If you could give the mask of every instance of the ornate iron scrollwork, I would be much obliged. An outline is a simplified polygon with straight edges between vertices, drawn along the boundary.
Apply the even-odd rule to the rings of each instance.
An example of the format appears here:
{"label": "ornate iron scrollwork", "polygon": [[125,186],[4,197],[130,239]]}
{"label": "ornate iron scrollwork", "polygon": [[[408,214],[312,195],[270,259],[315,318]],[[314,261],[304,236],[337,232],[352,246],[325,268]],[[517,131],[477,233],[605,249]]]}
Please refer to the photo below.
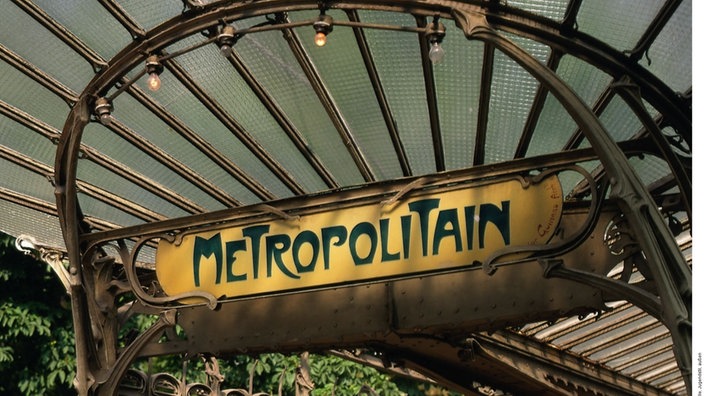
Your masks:
{"label": "ornate iron scrollwork", "polygon": [[[544,245],[533,245],[513,246],[498,250],[481,263],[482,267],[487,274],[492,275],[501,266],[517,264],[542,258],[555,257],[570,251],[579,246],[593,230],[596,224],[605,195],[606,189],[603,185],[598,183],[587,171],[577,165],[546,170],[535,176],[526,178],[526,181],[530,183],[537,183],[551,175],[568,170],[576,171],[582,175],[589,184],[593,200],[589,212],[588,218],[578,230],[560,242]],[[499,262],[500,258],[512,256],[518,253],[524,253],[522,258]]]}
{"label": "ornate iron scrollwork", "polygon": [[[258,361],[250,369],[249,383],[247,388],[235,388],[221,389],[221,385],[225,381],[225,377],[220,373],[218,361],[214,355],[205,353],[199,355],[204,364],[204,371],[207,377],[207,383],[189,383],[186,377],[188,361],[184,361],[183,373],[180,379],[169,373],[156,373],[151,375],[135,369],[128,369],[117,387],[119,396],[252,396],[269,396],[267,392],[257,392],[253,391],[254,373]],[[297,396],[308,396],[315,386],[310,378],[310,371],[308,365],[308,352],[303,352],[300,357],[300,363],[296,370],[295,388]],[[371,387],[362,388],[359,394],[377,395]],[[282,396],[282,384],[284,376],[283,372],[279,379],[279,388],[278,395]]]}

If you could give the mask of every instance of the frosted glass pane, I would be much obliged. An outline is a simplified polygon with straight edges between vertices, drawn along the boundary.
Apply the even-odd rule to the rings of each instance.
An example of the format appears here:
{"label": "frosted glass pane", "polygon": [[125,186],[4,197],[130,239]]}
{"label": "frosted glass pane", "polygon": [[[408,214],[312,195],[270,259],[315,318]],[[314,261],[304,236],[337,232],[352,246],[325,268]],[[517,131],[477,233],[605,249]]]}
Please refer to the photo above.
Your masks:
{"label": "frosted glass pane", "polygon": [[[222,56],[215,44],[194,51],[178,58],[179,62],[202,88],[248,132],[267,152],[273,158],[281,165],[285,164],[288,171],[306,190],[312,192],[324,189],[325,185],[269,112],[229,62]],[[251,174],[270,191],[280,197],[286,197],[292,194],[288,188],[254,156],[206,109],[185,93],[169,103],[168,108],[190,124],[199,125],[198,133],[205,137],[241,167]],[[235,49],[244,44],[243,39]]]}
{"label": "frosted glass pane", "polygon": [[671,174],[671,172],[667,162],[658,157],[651,155],[645,155],[642,157],[635,157],[629,158],[629,162],[640,178],[646,186],[661,179],[666,176]]}
{"label": "frosted glass pane", "polygon": [[477,113],[480,89],[483,52],[484,45],[478,41],[468,41],[460,30],[455,28],[448,22],[444,22],[447,28],[446,35],[442,44],[446,51],[443,61],[433,66],[445,158],[446,170],[457,169],[471,166],[473,161],[473,155],[476,136]]}
{"label": "frosted glass pane", "polygon": [[[436,171],[426,95],[422,70],[419,40],[417,34],[402,32],[373,30],[369,29],[365,32],[383,85],[411,166],[413,174],[428,174]],[[379,12],[360,12],[360,19],[373,23],[402,26],[416,26],[416,20],[408,15],[403,14]]]}
{"label": "frosted glass pane", "polygon": [[67,115],[70,110],[69,106],[61,99],[56,95],[5,62],[0,61],[0,100],[1,100],[27,113],[52,126],[58,130],[62,129]]}
{"label": "frosted glass pane", "polygon": [[641,64],[676,91],[683,92],[692,87],[692,0],[685,0],[681,4],[650,47],[647,53],[650,62],[644,57],[640,60]]}
{"label": "frosted glass pane", "polygon": [[635,2],[631,0],[591,0],[582,2],[577,19],[578,29],[603,41],[620,51],[632,50],[664,3],[662,0],[641,1]]}
{"label": "frosted glass pane", "polygon": [[129,144],[118,136],[97,123],[92,123],[87,126],[83,136],[83,143],[104,153],[108,156],[128,164],[130,168],[141,174],[154,179],[161,184],[170,189],[179,193],[194,202],[209,210],[223,209],[224,205],[175,173],[141,151],[134,146]]}
{"label": "frosted glass pane", "polygon": [[[495,54],[487,132],[485,155],[485,163],[492,163],[509,160],[514,157],[517,144],[523,132],[525,122],[533,104],[538,86],[538,81],[533,78],[531,74],[501,52],[497,50]],[[546,62],[549,51],[548,47],[527,39],[511,36],[509,38],[520,46],[541,62]]]}
{"label": "frosted glass pane", "polygon": [[[41,70],[77,92],[81,92],[86,84],[94,75],[91,65],[82,57],[14,4],[7,3],[0,13],[0,23],[1,29],[0,43],[31,63]],[[31,42],[23,33],[31,30]],[[8,32],[16,32],[12,35]]]}
{"label": "frosted glass pane", "polygon": [[620,96],[615,96],[609,103],[604,112],[599,116],[600,120],[612,138],[616,141],[623,141],[631,138],[643,129],[643,125]]}
{"label": "frosted glass pane", "polygon": [[567,83],[586,104],[591,107],[603,92],[607,89],[612,80],[611,76],[601,71],[601,70],[582,60],[572,56],[566,55],[561,58],[557,71],[558,76]]}
{"label": "frosted glass pane", "polygon": [[311,149],[321,160],[324,166],[328,168],[338,183],[342,185],[349,185],[361,183],[363,179],[339,135],[293,54],[281,32],[272,31],[247,35],[238,41],[236,49],[253,75],[276,100],[287,116],[309,144]]}
{"label": "frosted glass pane", "polygon": [[569,0],[508,0],[507,2],[509,6],[523,9],[532,13],[544,16],[551,19],[561,21],[564,17]]}
{"label": "frosted glass pane", "polygon": [[134,20],[146,30],[149,30],[169,19],[181,15],[184,9],[184,4],[182,0],[163,0],[155,1],[133,0],[117,0],[117,2],[130,16]]}
{"label": "frosted glass pane", "polygon": [[19,193],[38,198],[47,202],[55,202],[54,188],[46,176],[50,176],[36,173],[1,157],[0,159],[0,168],[2,171],[2,176],[0,179],[0,186]]}
{"label": "frosted glass pane", "polygon": [[573,119],[567,112],[564,107],[552,94],[548,94],[544,107],[541,113],[528,149],[526,153],[526,157],[557,152],[562,150],[578,126]]}
{"label": "frosted glass pane", "polygon": [[90,48],[107,60],[113,56],[132,41],[130,34],[99,2],[87,2],[83,0],[64,0],[60,1],[50,0],[35,0],[34,2],[52,17],[64,26]]}
{"label": "frosted glass pane", "polygon": [[[112,172],[92,162],[85,160],[81,160],[78,167],[77,178],[82,181],[95,186],[119,196],[169,218],[180,217],[191,214],[183,210],[126,180]],[[95,215],[103,215],[98,213]]]}
{"label": "frosted glass pane", "polygon": [[20,153],[33,158],[48,166],[53,166],[56,154],[56,146],[49,139],[0,114],[0,146],[8,147]]}
{"label": "frosted glass pane", "polygon": [[[211,182],[243,203],[252,203],[259,202],[258,198],[230,175],[208,158],[195,147],[170,128],[153,114],[128,95],[119,95],[114,102],[115,110],[112,114],[125,125],[159,147],[174,158],[188,166],[205,179]],[[162,88],[158,92],[158,99],[165,99],[169,96],[170,87],[174,88],[179,84],[174,80],[170,80],[164,76]],[[206,112],[202,108],[200,112]]]}
{"label": "frosted glass pane", "polygon": [[[16,237],[24,234],[33,236],[39,245],[65,250],[63,237],[60,226],[60,223],[57,216],[46,214],[8,201],[0,200],[0,211],[3,215],[0,224],[0,232]],[[31,224],[31,229],[28,229],[28,224]]]}
{"label": "frosted glass pane", "polygon": [[78,201],[84,215],[97,218],[123,227],[144,224],[145,221],[114,208],[114,207],[96,199],[81,193],[78,193]]}
{"label": "frosted glass pane", "polygon": [[[329,36],[328,44],[323,47],[317,47],[311,39],[312,31],[308,25],[297,29],[298,35],[320,74],[323,81],[341,111],[354,139],[377,179],[388,179],[402,176],[401,168],[382,115],[352,29],[347,27],[339,26]],[[327,13],[335,20],[349,20],[343,12],[331,11]],[[297,15],[299,20],[317,16],[317,12],[307,15]]]}

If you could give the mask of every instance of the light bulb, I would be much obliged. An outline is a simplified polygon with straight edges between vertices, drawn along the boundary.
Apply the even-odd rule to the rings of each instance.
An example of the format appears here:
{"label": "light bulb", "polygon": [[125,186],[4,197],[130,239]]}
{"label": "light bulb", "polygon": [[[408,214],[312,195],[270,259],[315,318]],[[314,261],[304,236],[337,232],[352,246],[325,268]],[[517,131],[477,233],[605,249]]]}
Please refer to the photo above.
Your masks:
{"label": "light bulb", "polygon": [[153,72],[149,74],[147,81],[148,88],[152,91],[158,91],[161,85],[161,81],[159,75],[155,72]]}
{"label": "light bulb", "polygon": [[439,42],[435,41],[436,42],[433,42],[429,51],[429,57],[430,61],[434,64],[436,64],[442,61],[444,57],[445,52]]}
{"label": "light bulb", "polygon": [[107,126],[109,126],[112,122],[112,117],[110,113],[104,113],[99,116],[99,119],[102,125]]}
{"label": "light bulb", "polygon": [[222,44],[220,47],[220,52],[222,56],[226,58],[229,57],[233,50],[231,45],[226,44]]}
{"label": "light bulb", "polygon": [[321,47],[325,45],[327,41],[327,34],[323,32],[317,32],[315,35],[314,40],[315,44],[319,47]]}

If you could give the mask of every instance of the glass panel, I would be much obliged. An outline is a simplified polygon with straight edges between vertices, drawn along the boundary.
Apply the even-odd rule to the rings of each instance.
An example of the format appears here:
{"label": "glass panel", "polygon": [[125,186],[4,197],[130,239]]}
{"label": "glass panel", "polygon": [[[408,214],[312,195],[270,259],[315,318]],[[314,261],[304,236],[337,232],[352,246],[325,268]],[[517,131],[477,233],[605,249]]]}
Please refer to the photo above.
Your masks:
{"label": "glass panel", "polygon": [[[219,105],[235,118],[245,131],[253,137],[279,164],[284,165],[305,190],[312,192],[327,188],[322,181],[247,84],[221,54],[215,44],[194,51],[178,58],[178,62],[183,66],[200,86],[211,95]],[[205,108],[185,92],[172,92],[179,96],[166,95],[168,108],[191,125],[199,125],[197,132],[219,149],[271,191],[279,197],[287,197],[293,193],[270,171]],[[181,87],[174,87],[179,91],[186,91]],[[169,97],[176,98],[169,101]]]}
{"label": "glass panel", "polygon": [[646,186],[663,178],[671,174],[671,172],[667,162],[658,157],[651,155],[645,155],[642,157],[635,157],[629,158],[629,162],[636,172],[642,181]]}
{"label": "glass panel", "polygon": [[[668,337],[666,338],[637,349],[630,354],[605,362],[609,366],[616,367],[649,355],[660,349],[665,348],[672,345],[672,340]],[[637,346],[646,338],[642,336],[637,339],[632,338],[610,348],[605,349],[591,356],[595,359],[600,359],[600,357],[621,349],[625,349]],[[664,329],[660,329],[660,333],[664,333]]]}
{"label": "glass panel", "polygon": [[617,314],[602,318],[598,321],[589,324],[554,340],[553,344],[557,346],[568,344],[583,339],[591,334],[595,334],[600,331],[602,331],[623,321],[627,317],[634,316],[642,311],[638,308],[633,306]]}
{"label": "glass panel", "polygon": [[60,1],[50,0],[35,0],[34,2],[77,37],[105,59],[109,59],[132,41],[130,34],[99,2],[88,2],[81,0],[64,0]]}
{"label": "glass panel", "polygon": [[623,370],[623,373],[629,375],[635,372],[643,369],[647,369],[651,366],[665,361],[674,359],[674,354],[671,350],[667,350],[667,351],[652,355],[647,359],[637,364],[627,368]]}
{"label": "glass panel", "polygon": [[[0,38],[0,43],[19,55],[43,71],[77,92],[81,92],[86,84],[94,75],[91,65],[83,58],[14,4],[7,4],[0,13],[0,24],[3,34]],[[7,34],[11,32],[31,32],[31,35],[25,34]]]}
{"label": "glass panel", "polygon": [[[40,212],[23,206],[0,199],[0,213],[3,213],[2,222],[0,222],[0,231],[12,236],[17,237],[23,234],[28,234],[32,236],[37,240],[38,244],[63,250],[65,250],[63,236],[58,217]],[[31,223],[31,228],[27,226]]]}
{"label": "glass panel", "polygon": [[509,6],[520,8],[530,12],[544,16],[554,20],[561,21],[564,17],[569,0],[508,0],[507,2]]}
{"label": "glass panel", "polygon": [[33,158],[49,166],[53,167],[56,154],[56,146],[48,139],[3,115],[0,115],[0,146],[8,147]]}
{"label": "glass panel", "polygon": [[647,51],[647,58],[643,57],[639,63],[665,82],[675,91],[684,92],[692,87],[692,0],[686,0],[681,3],[676,11]]}
{"label": "glass panel", "polygon": [[[373,89],[352,29],[338,25],[329,36],[327,45],[318,48],[312,41],[313,30],[309,25],[295,29],[320,74],[323,81],[341,112],[355,142],[364,156],[377,179],[390,179],[402,176],[402,172]],[[343,12],[329,10],[328,14],[335,20],[349,20]],[[295,15],[295,19],[307,19],[317,17],[318,11],[313,14],[301,13]]]}
{"label": "glass panel", "polygon": [[103,202],[83,194],[79,193],[78,198],[83,214],[91,217],[95,217],[114,224],[120,227],[137,225],[146,223],[144,221],[119,210]]}
{"label": "glass panel", "polygon": [[86,128],[83,135],[83,143],[96,149],[117,160],[129,160],[129,167],[137,172],[155,180],[166,187],[177,192],[208,210],[212,211],[225,208],[224,206],[209,195],[176,174],[131,144],[127,144],[124,140],[101,125],[96,123],[90,123]]}
{"label": "glass panel", "polygon": [[643,129],[643,125],[630,108],[619,96],[615,95],[599,118],[603,125],[615,141],[623,141],[631,138]]}
{"label": "glass panel", "polygon": [[587,351],[592,348],[597,347],[614,339],[625,340],[632,337],[628,335],[638,330],[653,324],[657,321],[650,316],[646,316],[623,325],[616,323],[612,324],[607,331],[601,331],[601,334],[597,336],[579,344],[571,349],[572,352],[581,353]]}
{"label": "glass panel", "polygon": [[632,0],[591,0],[582,2],[577,19],[578,29],[603,41],[620,51],[632,50],[664,3],[664,0],[652,1],[639,1],[636,7]]}
{"label": "glass panel", "polygon": [[[162,199],[128,181],[100,166],[90,161],[83,160],[79,162],[77,178],[78,179],[115,194],[155,212],[170,218],[181,217],[190,214],[185,211]],[[102,217],[102,212],[98,214]]]}
{"label": "glass panel", "polygon": [[[532,107],[538,87],[538,81],[534,79],[530,73],[497,49],[495,55],[491,89],[490,108],[487,129],[487,136],[485,152],[485,163],[492,163],[513,159],[515,154],[516,146],[523,132],[526,119]],[[549,47],[530,40],[511,35],[508,37],[540,62],[545,63],[549,52]]]}
{"label": "glass panel", "polygon": [[68,113],[70,109],[64,101],[42,86],[5,62],[0,61],[0,100],[1,100],[35,117],[59,130],[63,127]]}
{"label": "glass panel", "polygon": [[351,185],[363,182],[362,177],[344,145],[336,129],[321,104],[310,83],[293,55],[289,46],[278,30],[247,35],[238,41],[236,49],[253,75],[276,100],[282,109],[309,144],[312,151],[330,171],[340,185]]}
{"label": "glass panel", "polygon": [[484,46],[480,41],[468,41],[461,30],[455,28],[452,22],[444,21],[446,28],[446,35],[442,43],[445,53],[444,59],[433,67],[435,81],[446,166],[448,170],[457,169],[471,166],[473,162],[473,154],[475,143],[482,66],[483,50]]}
{"label": "glass panel", "polygon": [[548,94],[544,107],[541,113],[528,149],[526,153],[526,157],[541,155],[561,151],[578,126],[573,119],[567,112],[564,107],[552,94]]}
{"label": "glass panel", "polygon": [[[365,32],[382,83],[402,140],[413,174],[422,174],[433,173],[436,169],[433,151],[433,145],[430,129],[429,116],[421,60],[419,40],[417,34],[394,31],[384,31],[368,29]],[[360,12],[360,18],[366,22],[390,25],[416,27],[416,20],[407,14],[380,12]]]}
{"label": "glass panel", "polygon": [[[205,179],[213,183],[243,203],[253,203],[261,201],[257,197],[192,145],[165,124],[153,114],[128,95],[119,95],[114,102],[115,110],[112,114],[128,127],[148,140],[199,174]],[[175,79],[170,79],[167,73],[163,73],[162,87],[155,96],[159,99],[166,100],[170,96],[170,91],[179,85]],[[199,112],[206,113],[203,108]]]}
{"label": "glass panel", "polygon": [[565,81],[588,106],[592,106],[603,92],[607,89],[612,80],[611,76],[590,64],[578,58],[568,55],[564,55],[561,59],[560,63],[557,69],[558,76]]}
{"label": "glass panel", "polygon": [[146,30],[149,30],[169,19],[181,15],[184,9],[184,4],[182,0],[164,0],[154,1],[132,0],[115,0],[134,20]]}
{"label": "glass panel", "polygon": [[0,186],[16,192],[40,199],[51,203],[55,202],[54,189],[48,178],[44,175],[36,173],[3,158],[0,158],[0,169],[2,169],[2,178],[0,178]]}

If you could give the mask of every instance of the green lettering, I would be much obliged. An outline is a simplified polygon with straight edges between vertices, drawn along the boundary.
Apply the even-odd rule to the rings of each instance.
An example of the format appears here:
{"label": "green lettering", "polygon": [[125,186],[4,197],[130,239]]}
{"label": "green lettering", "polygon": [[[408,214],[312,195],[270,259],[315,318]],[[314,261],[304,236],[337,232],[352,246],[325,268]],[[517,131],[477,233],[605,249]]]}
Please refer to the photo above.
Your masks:
{"label": "green lettering", "polygon": [[216,279],[215,283],[217,284],[221,283],[222,264],[222,245],[220,232],[207,239],[197,236],[195,238],[193,253],[193,260],[194,282],[196,287],[200,287],[200,279],[199,274],[201,257],[209,258],[210,256],[214,256],[216,267]]}
{"label": "green lettering", "polygon": [[225,243],[226,251],[226,262],[227,270],[226,274],[227,278],[227,282],[243,281],[247,279],[247,273],[237,275],[239,274],[234,274],[234,265],[236,261],[236,252],[241,251],[246,251],[246,240],[237,240],[235,241],[229,241]]}
{"label": "green lettering", "polygon": [[484,243],[486,227],[489,222],[493,223],[497,228],[502,236],[505,245],[510,245],[510,201],[501,201],[502,207],[500,210],[496,205],[490,204],[480,204],[479,237],[480,248],[484,248]]}
{"label": "green lettering", "polygon": [[259,262],[261,241],[261,237],[265,234],[269,232],[270,226],[268,225],[259,225],[247,227],[242,229],[243,236],[247,237],[251,239],[252,249],[253,279],[258,279],[259,269]]}
{"label": "green lettering", "polygon": [[[351,255],[352,255],[355,265],[360,265],[372,263],[378,241],[378,238],[376,230],[372,224],[368,222],[362,222],[355,226],[350,233],[349,246]],[[357,241],[361,235],[367,235],[370,239],[371,244],[369,254],[365,257],[361,257],[357,251]]]}
{"label": "green lettering", "polygon": [[409,215],[405,215],[401,217],[402,241],[403,247],[403,253],[404,259],[408,259],[410,254],[410,244],[411,224],[412,217]]}
{"label": "green lettering", "polygon": [[[311,272],[314,271],[316,264],[320,248],[320,243],[315,233],[306,230],[297,235],[293,243],[293,258],[297,273]],[[310,244],[313,253],[311,261],[306,265],[301,264],[299,255],[301,247],[304,243]]]}
{"label": "green lettering", "polygon": [[440,199],[426,199],[413,202],[408,204],[410,211],[418,213],[420,220],[422,246],[422,252],[423,256],[427,256],[428,245],[429,215],[432,210],[438,208]]}
{"label": "green lettering", "polygon": [[438,254],[440,244],[443,238],[450,236],[454,236],[455,242],[455,248],[456,252],[461,251],[462,247],[460,230],[457,212],[457,209],[446,209],[439,212],[433,238],[433,256]]}
{"label": "green lettering", "polygon": [[337,238],[337,241],[333,243],[336,246],[341,246],[346,242],[347,238],[347,229],[343,226],[334,226],[330,227],[322,228],[323,255],[324,261],[324,269],[329,270],[330,254],[331,244],[332,238]]}
{"label": "green lettering", "polygon": [[382,262],[386,261],[397,260],[400,258],[400,252],[394,253],[393,254],[388,252],[389,222],[389,219],[380,219],[380,230],[381,242]]}
{"label": "green lettering", "polygon": [[464,207],[465,221],[465,226],[467,237],[467,249],[472,251],[473,247],[473,236],[475,217],[474,219],[475,213],[475,205]]}
{"label": "green lettering", "polygon": [[291,241],[289,236],[284,234],[277,234],[266,237],[267,265],[267,277],[272,277],[272,263],[276,263],[277,267],[287,276],[294,279],[300,279],[300,276],[292,273],[285,265],[282,258],[282,254],[288,250],[291,246]]}

